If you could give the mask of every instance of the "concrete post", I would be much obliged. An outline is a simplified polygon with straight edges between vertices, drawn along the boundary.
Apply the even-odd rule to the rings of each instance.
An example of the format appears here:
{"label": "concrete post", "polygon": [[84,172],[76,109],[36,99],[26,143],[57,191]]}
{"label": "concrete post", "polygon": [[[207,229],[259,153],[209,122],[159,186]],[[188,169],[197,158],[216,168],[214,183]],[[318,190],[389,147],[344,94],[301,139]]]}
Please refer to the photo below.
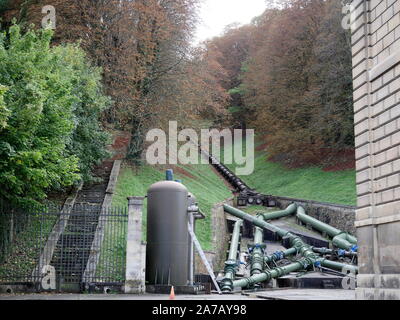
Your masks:
{"label": "concrete post", "polygon": [[126,261],[126,268],[125,291],[126,294],[143,294],[145,291],[145,262],[146,244],[142,242],[141,238],[142,236],[142,216],[144,197],[128,197],[128,223],[127,238]]}

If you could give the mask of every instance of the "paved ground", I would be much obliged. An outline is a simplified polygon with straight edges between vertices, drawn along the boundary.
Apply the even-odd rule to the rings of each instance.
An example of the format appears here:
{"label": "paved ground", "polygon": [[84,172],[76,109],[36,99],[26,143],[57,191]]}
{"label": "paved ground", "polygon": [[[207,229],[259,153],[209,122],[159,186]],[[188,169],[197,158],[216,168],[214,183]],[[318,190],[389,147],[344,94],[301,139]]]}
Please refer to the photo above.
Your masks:
{"label": "paved ground", "polygon": [[[273,290],[256,292],[250,292],[242,294],[224,295],[177,295],[175,300],[224,300],[228,301],[243,300],[355,300],[355,291],[349,290],[337,290],[333,289],[329,290],[317,289],[277,289]],[[0,300],[161,300],[169,300],[169,295],[154,295],[148,294],[139,296],[135,295],[99,294],[94,294],[90,295],[86,294],[20,294],[16,295],[0,295]]]}
{"label": "paved ground", "polygon": [[276,289],[262,292],[252,293],[245,293],[250,297],[257,298],[261,298],[271,300],[355,300],[355,290],[347,290],[325,289]]}
{"label": "paved ground", "polygon": [[[149,294],[143,295],[121,295],[108,294],[110,295],[102,294],[94,294],[90,295],[86,294],[20,294],[16,295],[0,295],[0,300],[161,300],[169,300],[169,295],[153,295]],[[177,295],[175,300],[228,300],[261,300],[261,298],[248,296],[246,295],[237,294],[233,295]]]}

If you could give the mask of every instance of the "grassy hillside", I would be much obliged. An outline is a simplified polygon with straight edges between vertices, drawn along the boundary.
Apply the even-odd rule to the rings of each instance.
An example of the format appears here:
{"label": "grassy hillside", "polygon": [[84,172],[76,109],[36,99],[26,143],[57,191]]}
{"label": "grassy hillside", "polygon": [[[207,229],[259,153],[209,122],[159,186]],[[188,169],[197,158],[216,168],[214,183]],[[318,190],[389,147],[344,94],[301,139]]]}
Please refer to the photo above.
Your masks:
{"label": "grassy hillside", "polygon": [[[198,165],[194,166],[189,165],[185,166],[177,166],[174,168],[175,179],[180,179],[187,188],[191,192],[196,196],[201,209],[206,215],[206,219],[198,222],[196,228],[196,233],[202,245],[204,250],[211,250],[211,222],[210,211],[213,205],[226,199],[232,196],[230,191],[219,177],[211,170],[209,165]],[[158,168],[151,166],[144,166],[140,168],[134,168],[124,164],[119,176],[115,194],[113,200],[113,204],[117,206],[126,206],[127,202],[126,198],[129,196],[145,196],[149,187],[154,183],[161,180],[165,180],[165,168]],[[145,240],[146,228],[146,215],[144,215],[144,237]],[[145,202],[145,213],[147,205]]]}
{"label": "grassy hillside", "polygon": [[[326,172],[317,167],[297,169],[289,169],[281,165],[266,160],[267,155],[266,150],[256,151],[255,160],[255,170],[253,174],[241,177],[250,187],[255,188],[262,193],[342,204],[356,205],[355,170],[349,170],[334,172]],[[232,196],[229,189],[208,165],[171,166],[174,171],[176,179],[182,180],[184,185],[197,197],[201,209],[206,215],[206,219],[197,223],[197,235],[205,250],[211,250],[211,222],[210,211],[213,205]],[[127,206],[127,196],[145,196],[148,189],[153,183],[165,179],[165,167],[143,166],[138,169],[125,164],[121,169],[115,194],[112,203],[117,206]],[[143,216],[144,232],[143,239],[146,235],[146,215]],[[232,170],[236,165],[228,165]],[[262,142],[258,142],[255,147],[260,146]],[[145,213],[147,207],[145,201]]]}
{"label": "grassy hillside", "polygon": [[[318,167],[313,167],[297,169],[289,169],[277,163],[267,161],[267,154],[266,150],[256,151],[255,158],[255,169],[253,174],[241,177],[251,188],[255,188],[260,192],[280,196],[284,196],[339,204],[356,205],[356,179],[355,170],[348,170],[333,172],[326,172]],[[263,142],[256,141],[256,150]],[[234,169],[236,165],[227,165],[230,169]],[[231,146],[227,149],[232,150]]]}

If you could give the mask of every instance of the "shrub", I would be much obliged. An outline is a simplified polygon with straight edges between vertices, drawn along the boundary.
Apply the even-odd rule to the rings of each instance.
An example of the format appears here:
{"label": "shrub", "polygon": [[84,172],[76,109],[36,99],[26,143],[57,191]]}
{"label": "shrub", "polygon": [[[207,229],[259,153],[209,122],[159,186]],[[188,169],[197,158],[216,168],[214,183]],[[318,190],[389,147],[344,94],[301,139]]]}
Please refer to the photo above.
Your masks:
{"label": "shrub", "polygon": [[89,175],[89,167],[105,154],[105,135],[101,131],[97,123],[99,112],[107,106],[109,100],[101,94],[100,71],[89,65],[82,50],[76,45],[70,45],[54,47],[50,46],[52,30],[28,31],[22,35],[19,25],[13,25],[8,32],[0,34],[0,83],[7,87],[7,92],[3,91],[5,104],[9,112],[7,126],[0,128],[0,197],[20,202],[33,201],[44,199],[48,191],[69,186]]}
{"label": "shrub", "polygon": [[68,141],[67,146],[68,153],[76,156],[79,160],[79,167],[83,180],[88,181],[92,179],[91,172],[92,167],[108,156],[105,146],[108,141],[109,135],[101,128],[99,120],[100,115],[111,103],[109,97],[103,95],[101,83],[101,69],[92,66],[88,64],[85,52],[75,45],[69,45],[65,46],[59,46],[54,49],[57,54],[63,57],[64,65],[65,70],[69,70],[69,76],[73,84],[71,93],[77,98],[73,104],[73,113],[74,129],[72,134],[72,138]]}
{"label": "shrub", "polygon": [[6,107],[4,101],[4,97],[3,97],[6,91],[6,87],[0,85],[0,129],[1,129],[5,128],[7,124],[7,120],[9,115],[9,111]]}

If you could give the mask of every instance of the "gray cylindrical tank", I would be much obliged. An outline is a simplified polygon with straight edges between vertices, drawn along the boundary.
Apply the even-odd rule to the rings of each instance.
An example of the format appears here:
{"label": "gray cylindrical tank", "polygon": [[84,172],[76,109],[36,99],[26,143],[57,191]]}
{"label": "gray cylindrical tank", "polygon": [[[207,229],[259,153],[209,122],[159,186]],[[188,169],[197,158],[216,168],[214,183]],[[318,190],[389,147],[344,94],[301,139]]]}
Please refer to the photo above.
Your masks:
{"label": "gray cylindrical tank", "polygon": [[153,184],[148,191],[147,220],[147,239],[146,262],[146,280],[150,284],[159,284],[179,286],[185,286],[188,282],[189,249],[188,218],[188,191],[185,186],[180,183],[172,181],[163,181]]}

